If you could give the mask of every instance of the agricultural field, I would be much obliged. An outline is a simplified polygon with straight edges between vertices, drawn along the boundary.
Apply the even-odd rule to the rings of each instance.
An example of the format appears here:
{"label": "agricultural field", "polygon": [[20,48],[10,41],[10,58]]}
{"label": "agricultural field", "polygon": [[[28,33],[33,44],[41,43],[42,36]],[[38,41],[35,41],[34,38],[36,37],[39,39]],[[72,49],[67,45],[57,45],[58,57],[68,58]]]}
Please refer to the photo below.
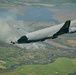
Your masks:
{"label": "agricultural field", "polygon": [[20,66],[17,68],[12,72],[0,73],[0,75],[6,75],[4,74],[8,75],[12,74],[10,75],[70,75],[72,73],[76,72],[76,59],[60,58],[59,58],[57,59],[56,60],[54,63],[43,65],[38,65],[40,64],[36,65],[35,64],[33,65],[26,65]]}
{"label": "agricultural field", "polygon": [[49,6],[62,5],[75,5],[76,1],[74,0],[70,1],[72,0],[60,0],[62,1],[56,0],[46,0],[48,1],[44,0],[0,0],[0,7],[13,7],[18,5],[27,6]]}

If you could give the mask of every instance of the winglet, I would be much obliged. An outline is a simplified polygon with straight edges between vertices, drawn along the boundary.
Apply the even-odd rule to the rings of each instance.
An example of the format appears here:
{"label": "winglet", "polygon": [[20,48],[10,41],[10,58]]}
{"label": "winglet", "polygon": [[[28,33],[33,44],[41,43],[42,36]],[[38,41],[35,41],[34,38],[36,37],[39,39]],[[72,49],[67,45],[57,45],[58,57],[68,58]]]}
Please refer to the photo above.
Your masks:
{"label": "winglet", "polygon": [[56,38],[57,37],[62,34],[70,32],[69,31],[69,29],[71,21],[69,20],[67,21],[66,21],[60,30],[53,35],[52,39]]}

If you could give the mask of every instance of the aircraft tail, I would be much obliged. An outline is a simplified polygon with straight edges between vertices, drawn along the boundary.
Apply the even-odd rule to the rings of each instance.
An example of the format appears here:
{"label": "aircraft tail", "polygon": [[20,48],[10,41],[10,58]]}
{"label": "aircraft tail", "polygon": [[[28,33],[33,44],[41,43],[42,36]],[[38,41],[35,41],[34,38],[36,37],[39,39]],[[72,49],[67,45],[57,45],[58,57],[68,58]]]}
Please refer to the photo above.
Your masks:
{"label": "aircraft tail", "polygon": [[71,21],[69,20],[67,21],[66,21],[59,31],[54,34],[52,38],[53,39],[57,37],[62,34],[68,33],[69,31],[69,29]]}
{"label": "aircraft tail", "polygon": [[70,30],[69,29],[71,21],[69,20],[67,21],[66,21],[62,28],[59,30],[61,30],[66,33]]}

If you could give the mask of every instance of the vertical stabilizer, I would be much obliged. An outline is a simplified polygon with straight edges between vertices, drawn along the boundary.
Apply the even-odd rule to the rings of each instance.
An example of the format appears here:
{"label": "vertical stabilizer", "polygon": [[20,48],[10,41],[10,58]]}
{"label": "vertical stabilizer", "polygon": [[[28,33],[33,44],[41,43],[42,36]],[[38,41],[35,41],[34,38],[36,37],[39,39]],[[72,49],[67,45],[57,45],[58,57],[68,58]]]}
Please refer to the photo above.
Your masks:
{"label": "vertical stabilizer", "polygon": [[66,21],[59,31],[54,34],[52,38],[53,39],[57,37],[62,34],[70,32],[69,31],[69,29],[71,21],[69,20],[67,21]]}

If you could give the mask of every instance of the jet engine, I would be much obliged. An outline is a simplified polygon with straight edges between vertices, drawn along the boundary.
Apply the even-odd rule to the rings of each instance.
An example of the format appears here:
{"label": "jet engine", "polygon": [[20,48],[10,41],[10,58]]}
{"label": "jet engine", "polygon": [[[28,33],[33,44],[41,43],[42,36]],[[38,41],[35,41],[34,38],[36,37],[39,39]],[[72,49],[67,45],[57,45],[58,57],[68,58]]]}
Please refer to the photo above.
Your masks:
{"label": "jet engine", "polygon": [[69,29],[69,33],[73,33],[76,32],[76,27],[73,27]]}

